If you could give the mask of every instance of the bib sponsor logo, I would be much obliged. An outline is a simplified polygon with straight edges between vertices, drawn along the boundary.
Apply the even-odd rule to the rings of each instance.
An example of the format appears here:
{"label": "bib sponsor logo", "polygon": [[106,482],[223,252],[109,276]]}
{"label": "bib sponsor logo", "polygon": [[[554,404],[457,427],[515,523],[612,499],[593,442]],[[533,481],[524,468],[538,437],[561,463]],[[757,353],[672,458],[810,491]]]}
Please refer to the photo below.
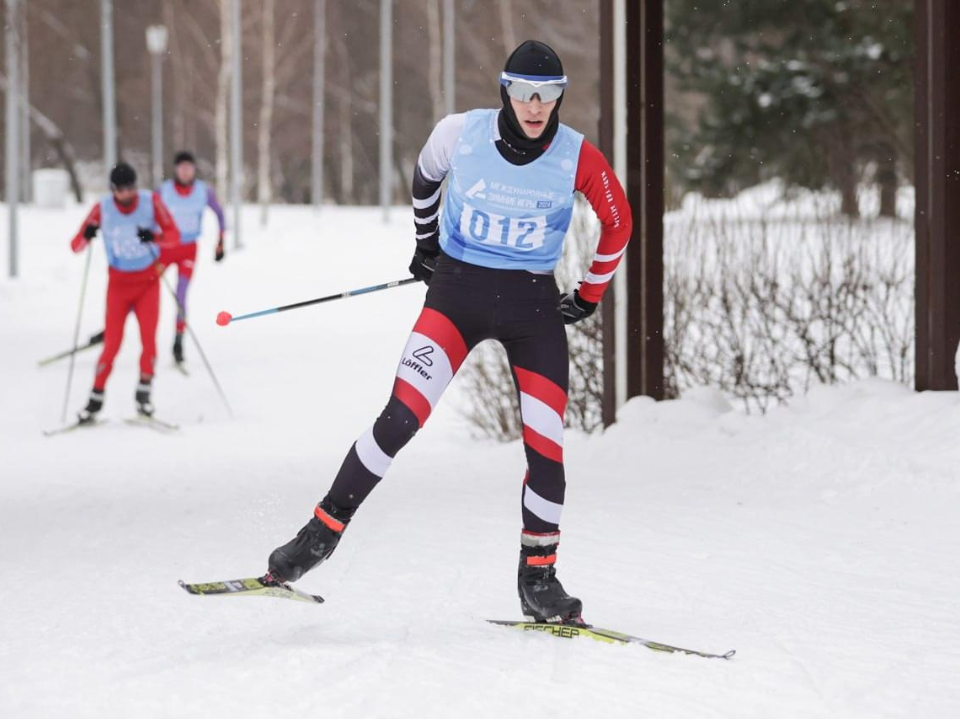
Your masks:
{"label": "bib sponsor logo", "polygon": [[465,192],[465,195],[470,198],[485,199],[486,195],[483,191],[486,189],[487,185],[483,179],[481,179]]}

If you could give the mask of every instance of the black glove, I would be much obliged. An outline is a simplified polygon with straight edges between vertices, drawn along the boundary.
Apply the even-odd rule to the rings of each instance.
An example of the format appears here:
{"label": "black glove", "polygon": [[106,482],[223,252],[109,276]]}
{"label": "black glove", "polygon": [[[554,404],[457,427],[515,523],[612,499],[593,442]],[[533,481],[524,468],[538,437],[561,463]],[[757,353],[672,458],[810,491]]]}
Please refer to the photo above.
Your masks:
{"label": "black glove", "polygon": [[225,255],[225,251],[224,242],[223,236],[221,235],[215,250],[215,262],[220,262],[224,259]]}
{"label": "black glove", "polygon": [[142,243],[148,243],[155,242],[155,236],[153,232],[148,228],[138,227],[137,233],[139,238]]}
{"label": "black glove", "polygon": [[83,233],[83,237],[87,240],[91,240],[95,238],[99,230],[99,226],[95,224],[89,224],[84,227]]}
{"label": "black glove", "polygon": [[578,290],[574,290],[574,292],[566,294],[561,298],[560,307],[565,324],[572,324],[580,321],[590,316],[596,311],[598,304],[584,300],[580,295]]}
{"label": "black glove", "polygon": [[431,280],[436,267],[439,250],[430,250],[418,247],[409,266],[409,270],[415,279],[422,281],[429,286]]}

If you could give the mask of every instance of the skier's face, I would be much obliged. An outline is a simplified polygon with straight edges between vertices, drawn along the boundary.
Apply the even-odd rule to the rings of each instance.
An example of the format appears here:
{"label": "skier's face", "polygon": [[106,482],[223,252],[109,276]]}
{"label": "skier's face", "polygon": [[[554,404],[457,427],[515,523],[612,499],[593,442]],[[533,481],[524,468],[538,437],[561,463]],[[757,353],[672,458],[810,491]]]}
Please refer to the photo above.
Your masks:
{"label": "skier's face", "polygon": [[539,95],[534,95],[530,102],[523,102],[511,96],[510,101],[516,116],[524,133],[531,139],[536,139],[542,134],[556,105],[556,100],[549,102],[541,102]]}
{"label": "skier's face", "polygon": [[136,185],[132,185],[128,186],[118,187],[113,188],[113,196],[118,205],[128,206],[137,196],[137,189]]}
{"label": "skier's face", "polygon": [[192,162],[181,162],[175,166],[175,172],[177,181],[182,185],[189,185],[194,181],[196,174],[196,168]]}

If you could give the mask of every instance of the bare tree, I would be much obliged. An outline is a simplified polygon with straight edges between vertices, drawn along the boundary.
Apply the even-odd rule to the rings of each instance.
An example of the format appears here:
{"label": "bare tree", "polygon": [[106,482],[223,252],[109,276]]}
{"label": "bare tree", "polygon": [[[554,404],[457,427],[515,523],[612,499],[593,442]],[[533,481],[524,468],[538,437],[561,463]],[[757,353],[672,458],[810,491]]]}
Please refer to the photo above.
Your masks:
{"label": "bare tree", "polygon": [[217,192],[220,197],[227,197],[228,183],[228,108],[230,88],[233,41],[231,27],[231,0],[220,0],[220,65],[218,77],[215,123],[216,159],[216,180]]}
{"label": "bare tree", "polygon": [[27,10],[25,6],[19,14],[20,28],[19,32],[21,56],[19,62],[21,73],[20,83],[21,103],[19,125],[21,136],[21,176],[20,180],[21,198],[22,202],[30,202],[32,194],[32,157],[30,115],[29,40],[28,30],[29,26]]}
{"label": "bare tree", "polygon": [[428,84],[430,92],[434,123],[438,122],[444,115],[444,102],[442,82],[442,51],[443,47],[440,14],[440,0],[426,0],[429,53],[428,78]]}
{"label": "bare tree", "polygon": [[[340,180],[341,202],[348,203],[355,201],[354,177],[352,107],[353,97],[351,91],[337,93],[338,103],[340,165]],[[347,89],[351,86],[350,60],[345,40],[341,33],[337,37],[336,48],[342,75],[342,81]]]}
{"label": "bare tree", "polygon": [[173,143],[176,148],[181,149],[186,147],[186,129],[187,95],[186,84],[190,82],[194,74],[186,71],[183,44],[180,34],[173,4],[168,2],[163,4],[163,21],[168,29],[171,50],[167,57],[171,64],[171,74],[173,89],[172,113],[173,117]]}
{"label": "bare tree", "polygon": [[261,224],[267,224],[268,206],[272,198],[271,172],[271,133],[276,82],[275,69],[275,33],[274,0],[263,0],[262,5],[262,88],[258,138],[258,201],[261,207]]}
{"label": "bare tree", "polygon": [[498,5],[501,29],[501,35],[503,40],[505,53],[510,53],[517,47],[517,43],[512,0],[498,0]]}
{"label": "bare tree", "polygon": [[[172,144],[195,151],[200,171],[222,192],[229,165],[229,102],[232,66],[229,16],[234,0],[145,0],[124,3],[116,18],[118,124],[126,155],[136,163],[148,153],[150,135],[141,115],[150,102],[143,48],[143,29],[160,18],[170,31],[170,70],[164,80],[169,97],[165,122]],[[595,84],[595,43],[582,43],[594,15],[580,2],[560,3],[550,0],[470,2],[457,2],[458,23],[472,30],[458,37],[457,95],[463,108],[497,105],[496,69],[502,65],[505,45],[528,36],[541,37],[555,46],[571,68],[572,85],[584,90],[570,96],[564,105],[564,121],[592,136],[597,112],[590,90]],[[31,0],[25,3],[30,22],[32,103],[65,132],[77,155],[79,177],[102,185],[99,50],[99,17],[82,2]],[[375,201],[377,170],[377,52],[377,15],[379,3],[374,0],[329,3],[328,92],[332,142],[325,143],[326,163],[335,170],[329,185],[338,202],[359,203]],[[270,188],[273,201],[303,202],[309,198],[310,162],[303,149],[310,144],[312,35],[311,24],[313,0],[274,0],[275,34],[274,101],[270,129]],[[443,0],[405,0],[398,4],[395,62],[397,91],[395,160],[402,169],[397,178],[408,176],[426,134],[443,113],[439,53],[443,44]],[[242,76],[245,117],[253,119],[244,128],[243,151],[259,172],[261,89],[262,2],[241,1],[243,5],[243,34],[249,53]],[[33,159],[38,165],[61,162],[52,147],[35,128]],[[250,172],[251,188],[257,184],[258,172]]]}
{"label": "bare tree", "polygon": [[[43,134],[46,139],[53,147],[60,161],[70,177],[71,187],[78,202],[82,202],[82,191],[76,168],[76,160],[75,153],[60,127],[31,104],[27,104],[30,118]],[[0,71],[0,88],[6,93],[7,87],[6,76]]]}

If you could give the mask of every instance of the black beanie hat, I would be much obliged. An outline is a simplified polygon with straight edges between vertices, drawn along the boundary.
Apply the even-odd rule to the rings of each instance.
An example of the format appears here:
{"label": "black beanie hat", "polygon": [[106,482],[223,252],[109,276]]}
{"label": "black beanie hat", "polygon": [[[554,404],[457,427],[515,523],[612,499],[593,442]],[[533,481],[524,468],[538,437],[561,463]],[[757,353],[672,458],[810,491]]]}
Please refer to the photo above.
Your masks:
{"label": "black beanie hat", "polygon": [[544,43],[533,40],[527,40],[517,47],[510,55],[503,70],[513,74],[554,77],[563,76],[564,72],[562,64],[558,55],[552,48]]}
{"label": "black beanie hat", "polygon": [[183,162],[188,162],[196,166],[196,161],[194,156],[191,152],[186,150],[182,150],[175,155],[174,160],[174,165],[178,165]]}
{"label": "black beanie hat", "polygon": [[130,164],[121,161],[114,166],[110,173],[110,183],[112,188],[119,188],[128,187],[136,185],[137,178],[135,170]]}

